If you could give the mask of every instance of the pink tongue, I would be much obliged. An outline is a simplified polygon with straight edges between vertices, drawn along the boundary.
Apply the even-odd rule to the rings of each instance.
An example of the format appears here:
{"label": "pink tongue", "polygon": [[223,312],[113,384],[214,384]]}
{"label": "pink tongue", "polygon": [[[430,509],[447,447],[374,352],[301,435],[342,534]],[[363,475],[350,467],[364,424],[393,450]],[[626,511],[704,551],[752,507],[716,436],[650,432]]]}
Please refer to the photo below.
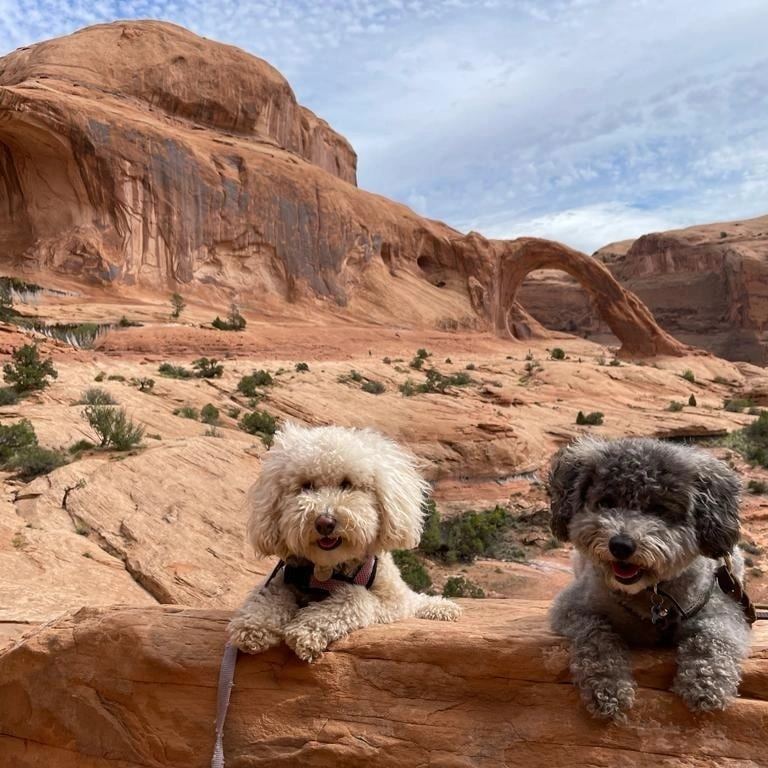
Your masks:
{"label": "pink tongue", "polygon": [[633,564],[614,561],[612,564],[612,569],[614,574],[622,578],[631,578],[638,574],[640,568]]}

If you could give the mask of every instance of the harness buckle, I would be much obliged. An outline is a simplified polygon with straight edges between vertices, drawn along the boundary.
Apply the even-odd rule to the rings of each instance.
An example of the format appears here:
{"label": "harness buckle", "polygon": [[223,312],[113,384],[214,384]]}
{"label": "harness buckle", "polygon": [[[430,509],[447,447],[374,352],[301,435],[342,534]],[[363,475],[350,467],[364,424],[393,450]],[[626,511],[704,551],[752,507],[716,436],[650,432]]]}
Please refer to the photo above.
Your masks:
{"label": "harness buckle", "polygon": [[651,610],[651,622],[655,625],[667,619],[670,613],[669,608],[665,606],[664,598],[658,594],[657,587],[655,584],[650,594]]}

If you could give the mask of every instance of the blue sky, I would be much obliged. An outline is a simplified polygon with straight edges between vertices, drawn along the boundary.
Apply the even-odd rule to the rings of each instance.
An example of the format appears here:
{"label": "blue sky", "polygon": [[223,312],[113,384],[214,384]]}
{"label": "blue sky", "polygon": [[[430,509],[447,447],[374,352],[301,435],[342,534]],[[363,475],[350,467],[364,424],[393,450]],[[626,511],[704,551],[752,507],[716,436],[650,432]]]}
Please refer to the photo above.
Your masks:
{"label": "blue sky", "polygon": [[587,252],[609,242],[656,230],[768,214],[768,53],[765,0],[500,0],[100,0],[0,0],[0,53],[99,22],[127,18],[159,18],[180,24],[207,37],[236,45],[269,61],[286,76],[300,100],[348,138],[359,154],[359,186],[407,204],[419,212],[465,231],[473,229],[491,237],[541,236],[554,238]]}

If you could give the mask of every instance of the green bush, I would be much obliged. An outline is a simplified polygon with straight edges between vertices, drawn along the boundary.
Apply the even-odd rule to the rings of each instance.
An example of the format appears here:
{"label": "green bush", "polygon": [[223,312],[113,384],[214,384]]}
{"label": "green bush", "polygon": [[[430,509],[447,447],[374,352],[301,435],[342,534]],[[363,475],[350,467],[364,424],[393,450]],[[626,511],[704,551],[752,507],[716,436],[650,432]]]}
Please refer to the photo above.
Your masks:
{"label": "green bush", "polygon": [[550,358],[554,360],[564,360],[566,356],[565,351],[561,348],[556,347],[550,350]]}
{"label": "green bush", "polygon": [[748,480],[747,489],[751,494],[758,495],[765,495],[768,491],[768,485],[765,481],[752,479]]}
{"label": "green bush", "polygon": [[691,383],[695,383],[695,376],[693,371],[687,368],[681,375],[682,378]]}
{"label": "green bush", "polygon": [[604,413],[600,412],[591,412],[585,415],[583,411],[579,411],[576,418],[576,425],[599,425],[603,424]]}
{"label": "green bush", "polygon": [[91,387],[82,394],[78,404],[97,405],[113,405],[117,403],[114,397],[107,391],[98,387]]}
{"label": "green bush", "polygon": [[180,293],[176,292],[173,292],[171,298],[171,305],[172,309],[171,316],[174,319],[178,319],[186,306],[186,302]]}
{"label": "green bush", "polygon": [[37,437],[34,429],[30,421],[26,419],[21,419],[20,421],[9,425],[0,425],[0,465],[4,465],[19,451],[32,446],[37,445]]}
{"label": "green bush", "polygon": [[443,596],[449,598],[463,597],[470,598],[485,598],[484,590],[480,586],[463,576],[452,576],[447,579],[442,592]]}
{"label": "green bush", "polygon": [[476,369],[476,367],[474,363],[468,363],[465,367],[465,368],[467,371],[471,371]]}
{"label": "green bush", "polygon": [[0,387],[0,406],[11,405],[18,403],[19,399],[18,392],[12,387]]}
{"label": "green bush", "polygon": [[386,387],[381,381],[373,380],[365,380],[361,385],[362,391],[372,394],[380,394],[386,391]]}
{"label": "green bush", "polygon": [[95,449],[97,446],[92,442],[86,439],[81,439],[75,443],[70,446],[68,450],[71,454],[78,454],[83,452],[83,451]]}
{"label": "green bush", "polygon": [[310,370],[308,364],[305,362],[300,362],[295,365],[295,371],[298,372],[307,372]]}
{"label": "green bush", "polygon": [[204,423],[211,425],[214,425],[218,422],[220,413],[218,408],[216,408],[212,403],[207,403],[202,408],[200,414],[200,420]]}
{"label": "green bush", "polygon": [[106,373],[101,371],[94,376],[94,381],[99,382],[103,381],[106,377]]}
{"label": "green bush", "polygon": [[199,378],[219,378],[223,375],[224,366],[215,359],[210,359],[206,357],[202,357],[192,362],[192,366],[195,371],[195,375]]}
{"label": "green bush", "polygon": [[423,518],[423,526],[422,533],[418,547],[422,552],[432,555],[439,553],[442,547],[441,521],[440,516],[433,499],[428,499],[423,502],[421,509]]}
{"label": "green bush", "polygon": [[667,407],[667,410],[671,412],[681,412],[684,408],[684,404],[678,401],[671,401]]}
{"label": "green bush", "polygon": [[230,313],[227,320],[221,320],[217,315],[212,324],[213,327],[219,330],[230,331],[242,331],[246,326],[246,321],[239,312],[238,307],[234,304],[231,305]]}
{"label": "green bush", "polygon": [[177,408],[173,410],[173,414],[181,417],[189,419],[198,420],[200,415],[197,409],[191,406],[186,405]]}
{"label": "green bush", "polygon": [[424,592],[428,591],[432,584],[429,574],[421,560],[412,550],[393,550],[392,555],[395,563],[400,571],[402,578],[411,589],[418,592]]}
{"label": "green bush", "polygon": [[158,369],[158,373],[162,376],[169,378],[180,379],[188,379],[193,378],[194,374],[190,371],[182,366],[173,365],[169,363],[162,363]]}
{"label": "green bush", "polygon": [[736,399],[725,398],[723,407],[725,411],[738,413],[743,411],[746,408],[750,408],[753,404],[751,400],[742,398],[734,398]]}
{"label": "green bush", "polygon": [[691,394],[688,401],[688,405],[691,407],[696,407],[697,405],[697,401],[694,394]]}
{"label": "green bush", "polygon": [[262,394],[259,390],[259,387],[271,386],[275,383],[270,373],[264,370],[256,370],[253,374],[242,377],[237,386],[238,391],[249,397],[256,397]]}
{"label": "green bush", "polygon": [[140,392],[150,392],[153,388],[155,383],[154,379],[147,377],[141,377],[143,378],[133,379],[132,378],[131,383],[138,388]]}
{"label": "green bush", "polygon": [[23,393],[43,389],[49,384],[48,378],[58,378],[58,373],[54,367],[51,358],[42,361],[36,344],[28,344],[15,349],[12,355],[13,362],[5,364],[3,368],[4,380],[9,384],[19,393]]}
{"label": "green bush", "polygon": [[144,435],[144,428],[136,425],[128,417],[124,408],[119,409],[103,405],[91,405],[84,408],[83,415],[98,437],[100,447],[107,448],[113,448],[119,451],[129,450],[140,443]]}
{"label": "green bush", "polygon": [[35,444],[23,447],[6,462],[5,467],[16,475],[19,479],[27,481],[39,476],[47,474],[55,469],[68,463],[69,459],[63,451],[46,448]]}
{"label": "green bush", "polygon": [[259,436],[267,447],[271,444],[273,436],[277,428],[277,423],[276,418],[264,411],[255,410],[250,413],[246,414],[240,419],[239,424],[240,429],[250,434]]}

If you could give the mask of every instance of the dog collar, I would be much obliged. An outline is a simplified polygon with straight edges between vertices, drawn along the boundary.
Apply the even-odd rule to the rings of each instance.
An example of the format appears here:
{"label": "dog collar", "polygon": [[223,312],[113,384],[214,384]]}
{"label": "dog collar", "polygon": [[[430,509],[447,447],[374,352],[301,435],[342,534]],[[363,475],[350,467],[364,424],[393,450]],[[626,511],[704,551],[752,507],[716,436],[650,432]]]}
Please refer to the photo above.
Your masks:
{"label": "dog collar", "polygon": [[692,595],[688,595],[686,591],[676,590],[673,583],[660,582],[646,589],[649,595],[651,620],[653,624],[667,625],[676,621],[689,619],[701,610],[710,598],[716,581],[714,572],[711,578],[707,580],[705,587]]}

